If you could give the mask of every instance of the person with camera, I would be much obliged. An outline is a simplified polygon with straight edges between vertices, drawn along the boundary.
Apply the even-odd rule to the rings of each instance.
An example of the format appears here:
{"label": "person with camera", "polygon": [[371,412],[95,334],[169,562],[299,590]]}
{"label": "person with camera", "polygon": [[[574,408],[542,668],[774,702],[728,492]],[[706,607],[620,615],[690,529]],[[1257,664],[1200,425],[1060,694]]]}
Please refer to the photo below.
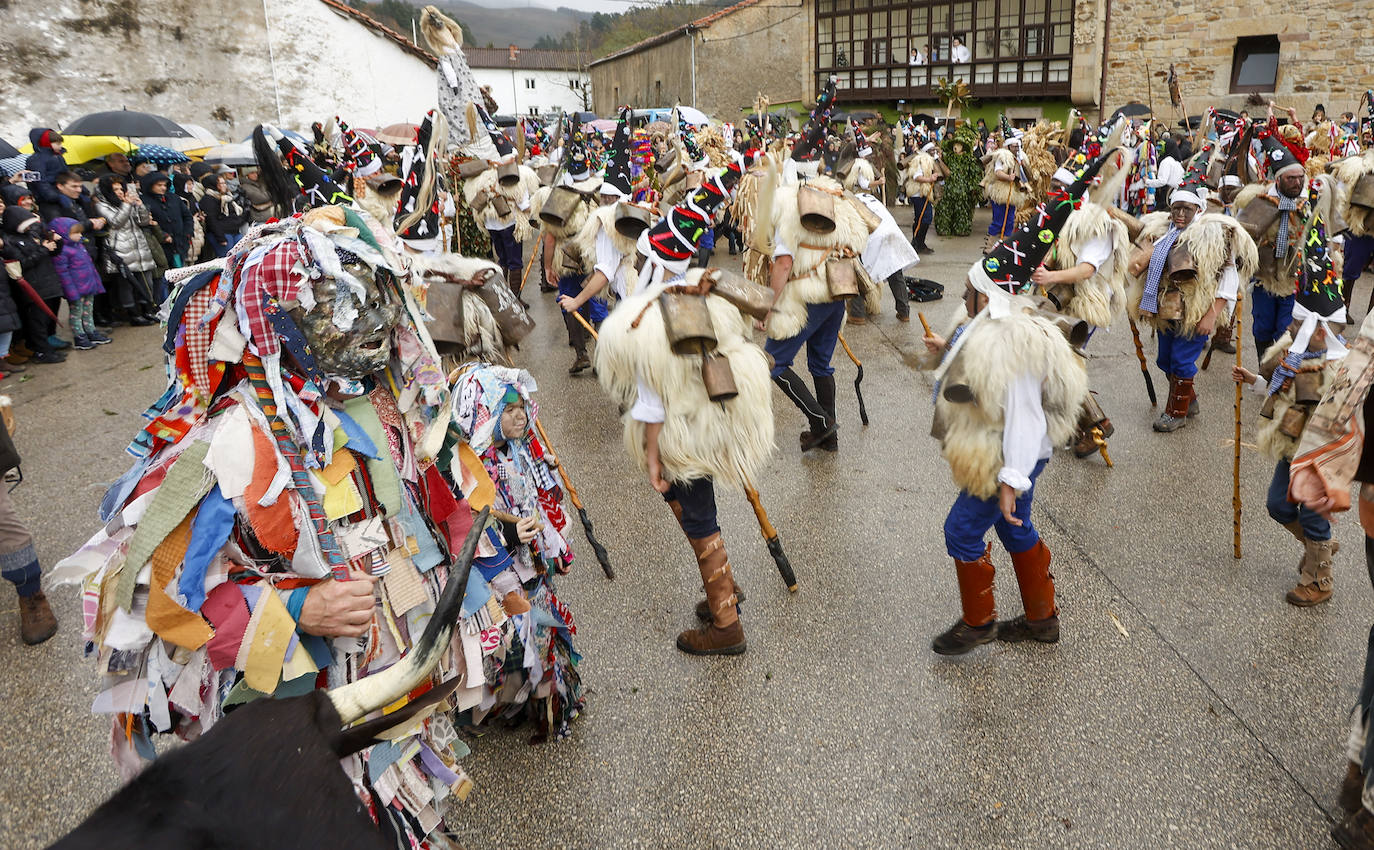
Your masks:
{"label": "person with camera", "polygon": [[131,325],[144,326],[156,324],[153,274],[156,264],[141,226],[152,218],[135,189],[121,176],[105,175],[98,182],[96,206],[101,216],[109,222],[106,240],[105,269],[115,286],[116,301],[127,314]]}

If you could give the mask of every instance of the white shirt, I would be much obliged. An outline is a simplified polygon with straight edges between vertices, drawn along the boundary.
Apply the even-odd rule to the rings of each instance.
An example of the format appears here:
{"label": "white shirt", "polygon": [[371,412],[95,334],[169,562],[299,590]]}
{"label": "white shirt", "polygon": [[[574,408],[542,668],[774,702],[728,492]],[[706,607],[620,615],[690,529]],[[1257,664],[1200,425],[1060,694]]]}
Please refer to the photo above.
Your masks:
{"label": "white shirt", "polygon": [[1031,487],[1030,475],[1039,461],[1051,457],[1052,447],[1048,435],[1046,418],[1041,402],[1042,380],[1026,372],[1017,377],[1008,388],[1004,405],[1003,458],[1004,464],[998,475],[998,482],[1011,486],[1019,495]]}
{"label": "white shirt", "polygon": [[1090,263],[1095,269],[1100,269],[1112,254],[1112,246],[1110,238],[1102,236],[1090,239],[1078,252],[1078,263]]}
{"label": "white shirt", "polygon": [[595,271],[599,271],[606,277],[610,289],[619,298],[625,297],[625,283],[622,267],[623,253],[616,247],[613,238],[603,229],[598,231],[595,243],[596,256]]}
{"label": "white shirt", "polygon": [[[514,219],[509,223],[504,223],[499,218],[488,215],[485,220],[486,230],[497,231],[515,227]],[[531,207],[531,199],[528,193],[524,193],[521,200],[517,202],[516,206],[519,211],[529,211]],[[490,202],[487,208],[491,209]]]}
{"label": "white shirt", "polygon": [[775,240],[772,256],[773,260],[784,256],[790,257],[793,256],[791,250],[781,238]]}
{"label": "white shirt", "polygon": [[970,52],[967,46],[961,44],[952,46],[951,57],[954,63],[967,63],[970,59]]}
{"label": "white shirt", "polygon": [[1152,178],[1147,177],[1145,181],[1146,185],[1151,188],[1159,188],[1166,185],[1172,188],[1177,187],[1182,181],[1184,177],[1183,169],[1180,163],[1172,157],[1164,157],[1159,163],[1156,176]]}
{"label": "white shirt", "polygon": [[646,383],[642,377],[637,375],[637,398],[630,411],[631,419],[648,424],[662,423],[665,419],[665,411],[661,397]]}
{"label": "white shirt", "polygon": [[926,56],[919,50],[913,54],[909,60],[909,65],[914,66],[922,66],[926,64]]}

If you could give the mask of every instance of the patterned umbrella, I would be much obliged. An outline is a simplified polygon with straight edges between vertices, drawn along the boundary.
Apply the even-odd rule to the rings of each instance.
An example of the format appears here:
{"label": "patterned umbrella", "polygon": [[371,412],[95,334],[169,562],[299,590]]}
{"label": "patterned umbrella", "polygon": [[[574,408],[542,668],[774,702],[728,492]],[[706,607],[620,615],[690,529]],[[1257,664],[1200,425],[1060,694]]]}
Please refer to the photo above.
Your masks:
{"label": "patterned umbrella", "polygon": [[156,165],[170,165],[179,163],[190,162],[189,158],[183,153],[161,145],[153,144],[143,144],[136,149],[136,155]]}
{"label": "patterned umbrella", "polygon": [[24,170],[27,156],[22,154],[16,156],[0,158],[0,172],[5,177],[10,177]]}

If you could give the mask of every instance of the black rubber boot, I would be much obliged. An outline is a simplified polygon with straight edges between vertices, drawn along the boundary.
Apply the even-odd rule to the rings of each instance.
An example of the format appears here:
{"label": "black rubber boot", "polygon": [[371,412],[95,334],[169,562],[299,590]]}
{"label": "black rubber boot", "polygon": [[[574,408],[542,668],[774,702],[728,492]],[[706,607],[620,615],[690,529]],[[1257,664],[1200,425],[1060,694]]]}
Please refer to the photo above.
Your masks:
{"label": "black rubber boot", "polygon": [[900,322],[910,322],[910,310],[909,303],[910,293],[906,285],[904,275],[900,269],[888,276],[887,282],[896,302],[896,314]]}
{"label": "black rubber boot", "polygon": [[792,402],[807,418],[810,431],[803,435],[801,449],[807,451],[836,433],[836,425],[833,419],[828,419],[824,410],[799,376],[790,367],[783,370],[772,379]]}
{"label": "black rubber boot", "polygon": [[813,382],[815,387],[817,401],[831,423],[835,423],[836,431],[819,443],[818,447],[826,451],[833,452],[838,451],[838,442],[837,431],[838,423],[836,409],[836,383],[834,377],[830,376],[813,376]]}

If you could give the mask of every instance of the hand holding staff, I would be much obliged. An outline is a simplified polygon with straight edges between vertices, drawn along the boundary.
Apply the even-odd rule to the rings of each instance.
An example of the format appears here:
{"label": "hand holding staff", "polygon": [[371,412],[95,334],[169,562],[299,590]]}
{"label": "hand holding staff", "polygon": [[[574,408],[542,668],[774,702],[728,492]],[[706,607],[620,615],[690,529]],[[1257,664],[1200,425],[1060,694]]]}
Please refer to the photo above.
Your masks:
{"label": "hand holding staff", "polygon": [[[1235,559],[1242,558],[1241,543],[1241,515],[1242,507],[1240,489],[1241,425],[1241,410],[1243,393],[1242,384],[1237,383],[1235,389],[1233,451],[1233,554]],[[1241,367],[1243,346],[1242,321],[1240,314],[1240,303],[1238,300],[1235,312],[1235,340],[1236,346],[1235,363],[1236,367]]]}
{"label": "hand holding staff", "polygon": [[565,468],[548,439],[542,423],[536,418],[534,423],[544,447],[550,455],[554,464],[557,468],[564,488],[578,513],[587,539],[599,564],[608,579],[614,579],[615,575],[605,548],[596,538],[593,525]]}

